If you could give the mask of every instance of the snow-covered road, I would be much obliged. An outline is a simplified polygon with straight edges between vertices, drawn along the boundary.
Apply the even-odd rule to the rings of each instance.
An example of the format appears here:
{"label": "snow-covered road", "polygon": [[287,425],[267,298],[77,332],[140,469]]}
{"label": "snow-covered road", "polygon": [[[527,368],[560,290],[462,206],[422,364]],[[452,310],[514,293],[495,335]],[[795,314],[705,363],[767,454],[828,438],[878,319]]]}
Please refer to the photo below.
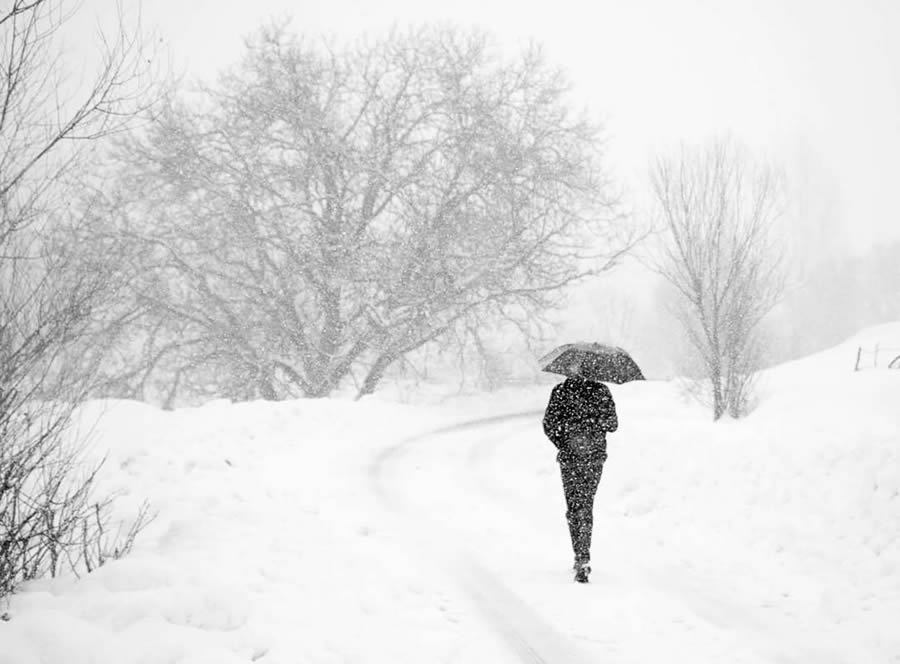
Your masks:
{"label": "snow-covered road", "polygon": [[701,570],[682,569],[672,561],[645,557],[653,536],[602,506],[605,492],[599,491],[595,531],[593,583],[588,587],[572,584],[568,538],[563,516],[564,506],[551,446],[540,434],[540,410],[474,420],[408,438],[380,452],[371,468],[372,485],[385,504],[404,519],[416,535],[409,544],[454,576],[521,662],[658,661],[665,653],[690,652],[701,662],[828,662],[828,656],[778,640],[779,625],[740,604],[741,599],[717,594],[715,579],[704,578]]}
{"label": "snow-covered road", "polygon": [[[461,535],[477,533],[477,528],[459,529],[452,524],[456,518],[465,521],[465,514],[456,512],[463,501],[477,500],[480,495],[493,502],[503,502],[503,487],[485,474],[485,456],[495,450],[501,436],[524,425],[532,427],[539,410],[476,419],[408,437],[377,454],[370,468],[372,486],[387,508],[407,521],[406,533],[412,533],[410,544],[452,576],[464,591],[498,638],[506,644],[516,661],[524,664],[579,663],[589,661],[584,654],[577,652],[573,644],[506,584],[503,573],[507,567],[506,559],[495,560],[489,567],[471,545],[464,544]],[[466,457],[461,467],[457,458],[450,460],[451,466],[444,466],[440,454],[449,447],[455,451],[466,449]],[[434,480],[435,462],[441,463],[444,471],[452,470],[452,475],[443,475],[442,480],[451,480],[452,486],[439,488],[428,479]],[[480,481],[474,495],[468,482],[455,483],[453,477],[474,477]],[[444,500],[436,499],[435,490],[444,492]],[[511,513],[501,517],[504,524],[515,515]],[[452,500],[459,491],[460,504]]]}

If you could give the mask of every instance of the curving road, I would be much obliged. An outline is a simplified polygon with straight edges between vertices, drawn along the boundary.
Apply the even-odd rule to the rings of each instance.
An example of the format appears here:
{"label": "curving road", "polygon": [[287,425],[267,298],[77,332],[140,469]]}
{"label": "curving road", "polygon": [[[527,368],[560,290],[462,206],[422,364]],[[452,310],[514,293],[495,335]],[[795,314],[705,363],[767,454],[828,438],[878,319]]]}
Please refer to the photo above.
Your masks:
{"label": "curving road", "polygon": [[[438,479],[456,481],[461,473],[474,481],[478,503],[493,503],[495,509],[511,499],[485,472],[485,462],[502,443],[510,441],[510,432],[538,427],[543,410],[529,410],[467,421],[428,431],[399,441],[376,456],[368,471],[377,496],[393,511],[415,521],[418,534],[418,545],[444,564],[499,638],[505,642],[518,661],[530,664],[578,664],[591,661],[503,582],[501,574],[490,569],[471,548],[460,542],[448,551],[445,543],[459,540],[459,523],[450,518],[445,521],[433,519],[435,509],[447,510],[453,506],[431,504],[422,500],[422,487],[409,480],[417,476],[429,483]],[[443,453],[453,451],[451,462],[438,468],[422,469],[426,460],[441,457],[432,448],[422,455],[416,455],[426,447],[440,446]],[[466,483],[468,499],[472,498],[472,482],[459,482],[460,491]],[[441,491],[438,495],[445,496],[453,493]]]}
{"label": "curving road", "polygon": [[[596,509],[594,543],[594,574],[588,587],[572,583],[568,536],[563,516],[564,504],[552,447],[541,434],[539,409],[459,422],[403,439],[375,456],[368,470],[377,498],[406,525],[421,553],[441,565],[484,617],[484,622],[506,645],[514,661],[551,664],[609,661],[636,663],[659,661],[750,663],[840,662],[814,642],[798,642],[796,627],[773,610],[748,605],[741,597],[729,595],[707,571],[681,559],[666,557],[657,545],[658,535],[635,518],[615,511],[609,485],[602,484]],[[616,445],[637,442],[641,433],[636,422],[629,441],[616,440]],[[608,471],[623,472],[613,448]]]}

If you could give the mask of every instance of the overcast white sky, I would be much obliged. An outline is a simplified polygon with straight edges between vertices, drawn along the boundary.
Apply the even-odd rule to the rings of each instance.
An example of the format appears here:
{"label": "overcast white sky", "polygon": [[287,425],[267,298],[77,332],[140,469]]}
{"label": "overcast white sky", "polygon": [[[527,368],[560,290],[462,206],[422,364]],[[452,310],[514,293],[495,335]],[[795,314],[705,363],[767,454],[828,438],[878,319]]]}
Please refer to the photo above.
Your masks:
{"label": "overcast white sky", "polygon": [[[636,190],[652,153],[682,140],[694,141],[725,131],[784,162],[795,181],[808,181],[800,195],[812,216],[822,215],[841,228],[826,233],[858,247],[900,237],[900,39],[900,2],[893,0],[576,0],[244,0],[144,0],[144,25],[157,30],[176,70],[205,79],[241,56],[241,38],[271,16],[291,16],[297,31],[345,37],[426,20],[446,20],[487,29],[511,45],[533,38],[545,44],[550,59],[568,70],[577,91],[607,127],[613,173]],[[85,0],[78,22],[87,36],[97,20],[114,12],[115,0]],[[139,6],[137,0],[121,0],[129,13]]]}

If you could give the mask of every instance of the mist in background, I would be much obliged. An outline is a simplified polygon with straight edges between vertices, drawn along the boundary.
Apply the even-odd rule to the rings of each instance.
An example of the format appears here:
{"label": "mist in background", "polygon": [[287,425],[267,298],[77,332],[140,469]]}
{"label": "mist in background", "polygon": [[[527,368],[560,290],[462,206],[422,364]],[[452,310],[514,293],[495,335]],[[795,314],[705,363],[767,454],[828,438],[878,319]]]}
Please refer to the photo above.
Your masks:
{"label": "mist in background", "polygon": [[[292,28],[313,38],[328,37],[339,42],[424,22],[445,22],[488,30],[512,50],[532,41],[542,44],[550,61],[562,67],[571,79],[574,95],[605,128],[608,174],[622,192],[623,209],[635,224],[653,228],[646,173],[653,158],[682,144],[695,144],[719,136],[730,136],[784,172],[785,204],[779,228],[790,267],[784,298],[767,322],[770,363],[802,356],[840,341],[864,326],[900,318],[900,199],[894,194],[900,165],[900,44],[893,37],[900,29],[900,6],[888,0],[867,0],[851,4],[837,0],[753,0],[724,4],[706,0],[611,2],[479,2],[421,2],[412,0],[305,2],[277,0],[238,3],[123,0],[124,14],[154,33],[159,61],[184,80],[214,81],[219,71],[240,57],[244,37],[269,19],[290,17]],[[655,237],[651,234],[642,250],[614,270],[573,288],[558,323],[559,340],[604,339],[632,348],[652,378],[679,374],[680,339],[668,309],[670,295],[647,263]],[[115,0],[87,0],[69,28],[71,45],[78,53],[80,37],[115,19]],[[524,348],[501,335],[492,342],[500,364],[540,350]]]}

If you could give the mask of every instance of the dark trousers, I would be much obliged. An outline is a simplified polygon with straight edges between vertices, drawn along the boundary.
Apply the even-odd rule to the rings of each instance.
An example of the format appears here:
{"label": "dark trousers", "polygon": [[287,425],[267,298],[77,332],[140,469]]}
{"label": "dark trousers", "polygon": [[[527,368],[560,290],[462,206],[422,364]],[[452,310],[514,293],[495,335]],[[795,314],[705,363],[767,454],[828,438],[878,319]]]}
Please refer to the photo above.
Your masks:
{"label": "dark trousers", "polygon": [[606,457],[605,452],[584,457],[580,457],[562,453],[558,458],[567,508],[566,515],[576,563],[589,563],[593,520],[593,505]]}

